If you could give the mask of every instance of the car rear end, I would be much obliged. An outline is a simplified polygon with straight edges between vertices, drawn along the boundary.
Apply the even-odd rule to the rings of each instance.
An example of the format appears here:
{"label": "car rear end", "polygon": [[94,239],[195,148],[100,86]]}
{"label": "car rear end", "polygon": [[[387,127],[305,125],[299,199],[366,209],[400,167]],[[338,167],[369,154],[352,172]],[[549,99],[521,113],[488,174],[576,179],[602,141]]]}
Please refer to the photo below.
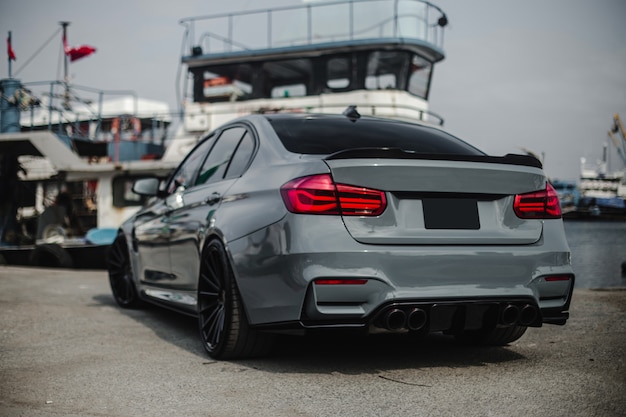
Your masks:
{"label": "car rear end", "polygon": [[[538,327],[544,323],[565,324],[574,283],[574,279],[557,197],[536,159],[517,155],[490,157],[463,142],[433,128],[374,119],[350,121],[312,117],[295,119],[277,117],[270,122],[289,151],[319,152],[325,170],[289,179],[280,187],[287,215],[261,233],[275,237],[271,252],[281,270],[260,280],[273,288],[262,292],[262,302],[247,294],[253,323],[270,327],[296,323],[307,328],[354,327],[377,331],[447,332],[457,334],[493,327]],[[243,279],[251,270],[240,264]]]}

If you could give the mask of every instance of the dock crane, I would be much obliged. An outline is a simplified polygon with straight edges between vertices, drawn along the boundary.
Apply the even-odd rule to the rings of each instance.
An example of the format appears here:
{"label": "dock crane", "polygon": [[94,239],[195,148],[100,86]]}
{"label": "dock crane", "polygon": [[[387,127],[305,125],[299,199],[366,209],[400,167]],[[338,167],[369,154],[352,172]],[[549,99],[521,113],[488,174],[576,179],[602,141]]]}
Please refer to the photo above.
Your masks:
{"label": "dock crane", "polygon": [[[611,139],[617,150],[618,154],[625,166],[626,164],[626,130],[625,132],[624,127],[618,113],[616,113],[613,118],[613,125],[609,131],[608,130],[608,135]],[[614,135],[621,132],[622,139],[621,141]]]}

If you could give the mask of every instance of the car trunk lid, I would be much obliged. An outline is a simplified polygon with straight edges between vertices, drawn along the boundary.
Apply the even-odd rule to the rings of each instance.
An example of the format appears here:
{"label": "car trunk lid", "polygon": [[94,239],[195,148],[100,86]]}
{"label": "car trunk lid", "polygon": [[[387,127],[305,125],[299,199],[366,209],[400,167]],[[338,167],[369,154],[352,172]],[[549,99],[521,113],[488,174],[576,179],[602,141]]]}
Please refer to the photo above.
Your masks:
{"label": "car trunk lid", "polygon": [[342,216],[345,226],[355,240],[368,244],[430,244],[453,245],[532,244],[541,238],[543,220],[520,219],[513,211],[515,195],[542,189],[546,187],[546,178],[538,162],[533,158],[509,155],[504,157],[423,155],[393,150],[372,152],[347,151],[325,158],[336,184],[346,184],[385,191],[387,198],[387,207],[381,215],[376,217]]}

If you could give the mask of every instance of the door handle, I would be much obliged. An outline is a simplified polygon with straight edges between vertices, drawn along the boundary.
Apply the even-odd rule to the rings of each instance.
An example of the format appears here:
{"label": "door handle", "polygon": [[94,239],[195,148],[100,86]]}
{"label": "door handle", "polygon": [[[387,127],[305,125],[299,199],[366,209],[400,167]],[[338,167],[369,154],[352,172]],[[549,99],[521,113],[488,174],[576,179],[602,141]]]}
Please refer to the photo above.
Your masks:
{"label": "door handle", "polygon": [[215,192],[205,199],[205,203],[209,205],[213,205],[219,202],[221,198],[221,196],[219,193]]}

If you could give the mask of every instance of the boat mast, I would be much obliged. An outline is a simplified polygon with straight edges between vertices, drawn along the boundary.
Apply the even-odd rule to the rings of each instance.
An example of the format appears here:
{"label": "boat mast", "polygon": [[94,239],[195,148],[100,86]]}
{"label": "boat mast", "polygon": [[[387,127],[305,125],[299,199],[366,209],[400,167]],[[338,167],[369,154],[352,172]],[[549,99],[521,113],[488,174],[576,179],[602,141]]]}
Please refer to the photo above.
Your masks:
{"label": "boat mast", "polygon": [[12,32],[8,31],[7,45],[8,49],[8,58],[7,56],[8,64],[8,78],[11,79],[12,77],[12,62],[11,62],[14,58],[14,54],[13,56],[11,55],[13,52],[11,48],[12,48]]}
{"label": "boat mast", "polygon": [[63,30],[62,38],[63,40],[63,45],[64,67],[64,83],[65,89],[63,107],[67,110],[71,110],[70,101],[69,74],[69,57],[67,53],[67,26],[69,26],[70,22],[60,22]]}

